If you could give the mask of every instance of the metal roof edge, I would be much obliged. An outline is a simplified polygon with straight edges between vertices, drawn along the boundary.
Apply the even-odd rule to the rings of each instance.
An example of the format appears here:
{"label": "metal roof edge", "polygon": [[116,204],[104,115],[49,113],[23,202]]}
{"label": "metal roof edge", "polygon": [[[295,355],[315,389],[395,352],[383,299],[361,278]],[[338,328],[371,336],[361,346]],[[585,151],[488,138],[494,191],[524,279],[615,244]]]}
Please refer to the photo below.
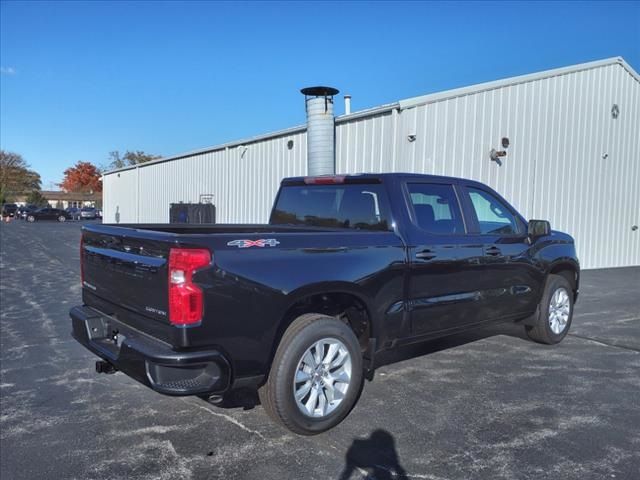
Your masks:
{"label": "metal roof edge", "polygon": [[103,177],[109,175],[120,172],[148,166],[189,157],[197,155],[250,144],[269,139],[306,131],[306,125],[299,125],[293,127],[243,139],[203,148],[175,155],[169,156],[143,163],[124,167],[107,171],[102,174]]}
{"label": "metal roof edge", "polygon": [[612,57],[610,58],[564,67],[492,81],[478,84],[410,98],[398,101],[400,109],[404,109],[457,97],[488,91],[507,86],[511,86],[551,77],[568,74],[605,66],[619,64],[629,72],[636,80],[640,82],[640,77],[636,71],[621,57]]}
{"label": "metal roof edge", "polygon": [[335,117],[335,123],[341,123],[360,118],[372,116],[377,114],[384,113],[391,110],[400,108],[400,102],[394,102],[375,107],[366,109],[351,113],[352,114],[345,114]]}
{"label": "metal roof edge", "polygon": [[626,69],[629,74],[637,81],[640,83],[640,74],[633,69],[633,67],[625,61],[623,57],[616,57],[617,61],[622,67]]}

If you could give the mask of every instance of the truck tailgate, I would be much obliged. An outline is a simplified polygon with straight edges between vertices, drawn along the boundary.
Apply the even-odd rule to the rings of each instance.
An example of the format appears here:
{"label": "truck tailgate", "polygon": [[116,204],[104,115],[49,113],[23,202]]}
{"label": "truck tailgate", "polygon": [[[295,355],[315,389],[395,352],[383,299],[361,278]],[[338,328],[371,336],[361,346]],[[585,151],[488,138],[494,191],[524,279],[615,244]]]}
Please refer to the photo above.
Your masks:
{"label": "truck tailgate", "polygon": [[81,247],[81,261],[83,277],[83,288],[103,301],[109,302],[146,317],[168,324],[168,260],[171,244],[169,240],[152,240],[145,238],[136,238],[135,231],[122,229],[115,228],[110,230],[103,227],[100,231],[84,230]]}

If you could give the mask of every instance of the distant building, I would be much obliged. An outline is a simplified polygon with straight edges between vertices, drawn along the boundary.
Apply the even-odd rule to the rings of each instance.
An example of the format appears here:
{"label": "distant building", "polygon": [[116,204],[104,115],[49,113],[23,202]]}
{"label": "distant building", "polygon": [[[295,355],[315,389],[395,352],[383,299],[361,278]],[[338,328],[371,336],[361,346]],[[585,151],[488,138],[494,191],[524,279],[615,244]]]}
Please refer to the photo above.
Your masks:
{"label": "distant building", "polygon": [[[71,207],[76,207],[80,208],[85,207],[94,207],[98,205],[102,198],[102,193],[65,192],[61,191],[41,191],[42,196],[46,199],[50,207],[65,209]],[[18,196],[15,203],[20,206],[26,205],[27,195]]]}

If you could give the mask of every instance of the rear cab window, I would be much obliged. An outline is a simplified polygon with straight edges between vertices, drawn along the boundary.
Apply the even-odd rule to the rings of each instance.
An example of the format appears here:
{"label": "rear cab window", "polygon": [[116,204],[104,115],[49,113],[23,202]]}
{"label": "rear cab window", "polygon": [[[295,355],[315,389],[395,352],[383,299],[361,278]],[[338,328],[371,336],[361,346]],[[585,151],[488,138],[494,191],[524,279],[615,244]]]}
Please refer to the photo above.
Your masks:
{"label": "rear cab window", "polygon": [[382,184],[368,183],[358,183],[356,184],[283,185],[277,199],[269,223],[273,225],[299,225],[332,228],[343,228],[356,230],[385,231],[391,230],[390,211],[386,191]]}

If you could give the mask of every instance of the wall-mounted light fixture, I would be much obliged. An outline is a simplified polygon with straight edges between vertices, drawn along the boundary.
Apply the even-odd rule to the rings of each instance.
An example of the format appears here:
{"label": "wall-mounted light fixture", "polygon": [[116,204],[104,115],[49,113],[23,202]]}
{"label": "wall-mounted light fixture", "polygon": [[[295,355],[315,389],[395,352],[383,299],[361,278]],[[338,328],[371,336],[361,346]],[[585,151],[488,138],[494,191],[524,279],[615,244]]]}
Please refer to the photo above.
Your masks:
{"label": "wall-mounted light fixture", "polygon": [[490,159],[495,162],[500,166],[502,166],[502,162],[501,158],[506,157],[507,153],[506,149],[510,146],[510,141],[508,137],[502,137],[501,141],[501,145],[504,150],[497,150],[492,148],[489,153]]}

